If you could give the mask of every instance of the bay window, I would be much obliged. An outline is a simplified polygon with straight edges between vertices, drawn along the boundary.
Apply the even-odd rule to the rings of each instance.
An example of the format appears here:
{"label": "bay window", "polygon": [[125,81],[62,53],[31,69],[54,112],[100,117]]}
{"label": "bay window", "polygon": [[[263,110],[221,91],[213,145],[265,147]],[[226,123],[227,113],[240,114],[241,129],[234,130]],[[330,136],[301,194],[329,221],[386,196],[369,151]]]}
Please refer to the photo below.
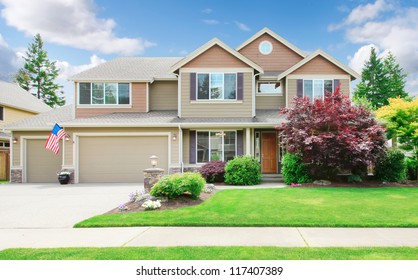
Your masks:
{"label": "bay window", "polygon": [[80,105],[115,105],[130,104],[130,83],[107,83],[99,82],[97,83],[79,83],[79,94],[78,101]]}
{"label": "bay window", "polygon": [[216,160],[227,161],[233,159],[236,155],[236,146],[237,148],[236,139],[236,131],[197,131],[196,144],[196,158],[198,163],[204,163],[210,161]]}

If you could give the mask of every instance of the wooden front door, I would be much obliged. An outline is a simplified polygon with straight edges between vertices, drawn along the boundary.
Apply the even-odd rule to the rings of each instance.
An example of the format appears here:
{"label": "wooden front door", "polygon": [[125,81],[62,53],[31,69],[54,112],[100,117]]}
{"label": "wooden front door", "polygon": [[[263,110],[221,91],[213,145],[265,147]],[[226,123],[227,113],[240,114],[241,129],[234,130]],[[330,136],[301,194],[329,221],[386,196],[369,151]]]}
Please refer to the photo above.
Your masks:
{"label": "wooden front door", "polygon": [[271,173],[277,173],[277,134],[274,132],[270,133],[266,132],[263,132],[261,137],[262,141],[261,142],[261,155],[262,161],[261,159],[262,167],[262,173],[266,174]]}

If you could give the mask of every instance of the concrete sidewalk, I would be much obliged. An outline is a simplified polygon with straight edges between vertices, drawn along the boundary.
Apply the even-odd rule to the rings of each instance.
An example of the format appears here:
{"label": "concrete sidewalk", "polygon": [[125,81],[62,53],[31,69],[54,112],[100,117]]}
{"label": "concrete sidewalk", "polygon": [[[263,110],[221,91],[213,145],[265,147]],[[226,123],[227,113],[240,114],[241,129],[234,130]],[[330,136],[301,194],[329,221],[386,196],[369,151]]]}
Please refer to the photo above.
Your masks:
{"label": "concrete sidewalk", "polygon": [[267,246],[294,247],[386,247],[405,246],[418,247],[418,228],[297,228],[265,227],[261,228],[253,227],[131,227],[129,228],[93,228],[81,229],[65,228],[59,229],[55,228],[41,229],[0,229],[0,250],[8,248],[44,248],[67,247],[125,247],[148,246]]}

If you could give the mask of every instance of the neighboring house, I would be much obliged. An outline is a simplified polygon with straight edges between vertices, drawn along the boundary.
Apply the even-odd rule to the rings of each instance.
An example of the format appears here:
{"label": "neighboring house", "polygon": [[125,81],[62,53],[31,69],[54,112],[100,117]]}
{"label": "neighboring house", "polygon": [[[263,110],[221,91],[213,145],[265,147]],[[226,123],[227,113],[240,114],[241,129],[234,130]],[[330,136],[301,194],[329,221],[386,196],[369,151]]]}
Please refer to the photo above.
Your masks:
{"label": "neighboring house", "polygon": [[[150,155],[158,156],[158,167],[165,169],[167,173],[194,170],[210,160],[230,160],[235,156],[245,154],[252,155],[260,160],[263,174],[279,174],[282,152],[275,126],[284,120],[284,116],[278,114],[279,109],[290,105],[294,96],[322,97],[326,90],[331,91],[340,84],[342,91],[349,95],[351,81],[359,77],[357,73],[321,50],[307,54],[265,27],[234,50],[216,38],[205,44],[184,58],[118,58],[78,74],[72,78],[75,85],[75,105],[61,108],[12,125],[13,136],[20,140],[13,146],[12,181],[17,182],[57,182],[55,171],[63,169],[74,171],[74,183],[103,182],[137,182],[143,180],[143,169],[150,167]],[[57,157],[42,147],[54,123],[58,122],[68,134]]]}
{"label": "neighboring house", "polygon": [[0,81],[0,180],[9,180],[9,161],[10,131],[4,128],[6,126],[11,123],[33,116],[39,113],[50,111],[51,108],[21,88],[16,84]]}

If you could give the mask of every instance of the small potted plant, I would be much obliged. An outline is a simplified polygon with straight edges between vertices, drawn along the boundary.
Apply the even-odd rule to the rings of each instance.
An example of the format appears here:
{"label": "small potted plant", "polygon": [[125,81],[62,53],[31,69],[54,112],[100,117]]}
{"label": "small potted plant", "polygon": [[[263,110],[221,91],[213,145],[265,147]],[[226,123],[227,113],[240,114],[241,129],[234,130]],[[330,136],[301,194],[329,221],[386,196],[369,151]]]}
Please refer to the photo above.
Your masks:
{"label": "small potted plant", "polygon": [[62,184],[68,184],[70,180],[70,177],[71,173],[67,171],[62,171],[57,174],[58,175],[58,179],[61,185]]}

